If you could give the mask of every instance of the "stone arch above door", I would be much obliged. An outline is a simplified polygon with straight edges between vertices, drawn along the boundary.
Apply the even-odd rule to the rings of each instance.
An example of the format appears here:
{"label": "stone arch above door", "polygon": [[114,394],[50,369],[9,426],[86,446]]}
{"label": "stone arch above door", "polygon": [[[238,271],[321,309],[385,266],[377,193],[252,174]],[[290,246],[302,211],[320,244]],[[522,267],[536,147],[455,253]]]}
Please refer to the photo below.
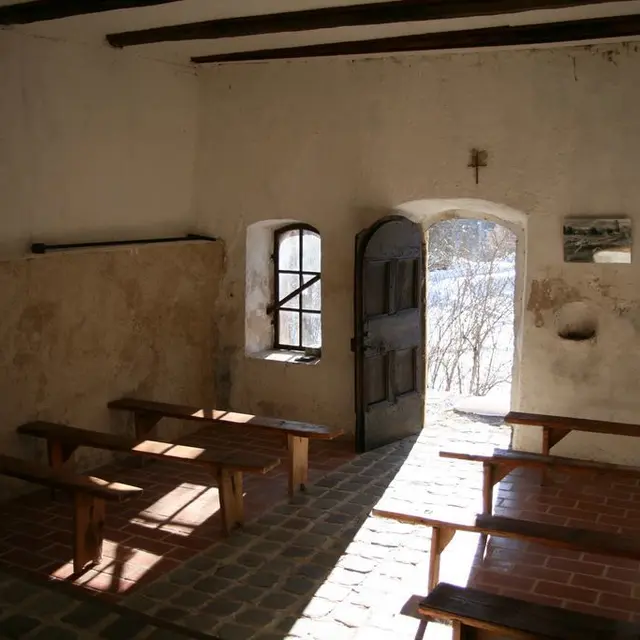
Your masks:
{"label": "stone arch above door", "polygon": [[394,212],[405,216],[412,220],[421,224],[425,229],[442,220],[456,218],[471,218],[491,220],[502,224],[514,232],[519,240],[524,239],[527,223],[528,214],[506,205],[485,200],[472,198],[454,198],[450,199],[434,198],[409,201],[394,207]]}

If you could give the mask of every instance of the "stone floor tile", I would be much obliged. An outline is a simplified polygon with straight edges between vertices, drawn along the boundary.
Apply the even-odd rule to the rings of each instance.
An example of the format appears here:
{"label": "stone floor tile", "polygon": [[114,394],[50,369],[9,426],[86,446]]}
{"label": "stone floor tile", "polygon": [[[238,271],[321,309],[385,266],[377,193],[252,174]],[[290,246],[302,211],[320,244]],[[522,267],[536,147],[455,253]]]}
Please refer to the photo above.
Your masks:
{"label": "stone floor tile", "polygon": [[317,582],[302,576],[295,576],[286,580],[283,585],[283,589],[287,592],[302,595],[306,594],[315,589]]}
{"label": "stone floor tile", "polygon": [[205,604],[203,606],[200,611],[206,614],[217,616],[221,619],[232,615],[238,612],[245,604],[241,601],[232,599],[226,595],[211,599]]}
{"label": "stone floor tile", "polygon": [[24,638],[35,629],[40,626],[40,621],[32,617],[20,614],[13,614],[0,620],[0,631],[3,635],[3,636],[12,640]]}
{"label": "stone floor tile", "polygon": [[61,618],[62,622],[77,628],[84,629],[94,628],[110,616],[110,611],[106,608],[100,605],[100,603],[91,601],[81,601],[69,612]]}
{"label": "stone floor tile", "polygon": [[335,609],[340,605],[336,602],[319,597],[314,597],[305,608],[303,612],[304,616],[312,618],[325,618]]}
{"label": "stone floor tile", "polygon": [[231,581],[217,575],[213,575],[204,578],[193,585],[194,589],[214,595],[223,591],[233,584]]}
{"label": "stone floor tile", "polygon": [[216,630],[216,635],[222,640],[249,640],[258,634],[258,630],[245,626],[240,625],[233,623],[225,623]]}
{"label": "stone floor tile", "polygon": [[143,633],[149,626],[146,621],[138,618],[122,616],[102,629],[98,636],[105,640],[123,640],[125,637],[128,640],[133,640],[136,638],[140,638]]}
{"label": "stone floor tile", "polygon": [[258,603],[263,608],[271,610],[282,610],[287,609],[295,604],[297,601],[296,595],[284,592],[274,592],[263,597]]}
{"label": "stone floor tile", "polygon": [[276,631],[262,631],[257,634],[254,638],[254,640],[283,640],[283,634]]}
{"label": "stone floor tile", "polygon": [[146,636],[145,640],[184,640],[186,636],[182,633],[167,629],[156,628],[147,636]]}
{"label": "stone floor tile", "polygon": [[275,616],[273,612],[266,609],[255,607],[246,608],[235,616],[235,621],[239,624],[252,627],[258,630],[262,629],[274,621]]}
{"label": "stone floor tile", "polygon": [[331,618],[346,626],[354,628],[364,627],[371,614],[371,609],[367,606],[359,605],[348,602],[342,602],[331,612]]}
{"label": "stone floor tile", "polygon": [[167,578],[169,582],[180,585],[191,585],[193,584],[202,577],[201,571],[188,568],[180,567],[168,574]]}
{"label": "stone floor tile", "polygon": [[162,600],[170,598],[175,594],[177,589],[175,585],[168,582],[163,581],[161,582],[157,582],[145,588],[142,593],[147,597],[156,600]]}

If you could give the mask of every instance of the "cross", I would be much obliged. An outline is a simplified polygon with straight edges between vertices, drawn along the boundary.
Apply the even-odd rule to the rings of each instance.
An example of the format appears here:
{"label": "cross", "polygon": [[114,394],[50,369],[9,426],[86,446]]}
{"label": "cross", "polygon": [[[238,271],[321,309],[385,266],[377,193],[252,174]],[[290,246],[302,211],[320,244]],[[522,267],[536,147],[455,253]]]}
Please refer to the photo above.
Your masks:
{"label": "cross", "polygon": [[468,167],[475,169],[475,176],[476,184],[480,183],[479,182],[479,167],[487,167],[487,152],[483,150],[475,149],[475,148],[471,150],[471,156],[470,161]]}

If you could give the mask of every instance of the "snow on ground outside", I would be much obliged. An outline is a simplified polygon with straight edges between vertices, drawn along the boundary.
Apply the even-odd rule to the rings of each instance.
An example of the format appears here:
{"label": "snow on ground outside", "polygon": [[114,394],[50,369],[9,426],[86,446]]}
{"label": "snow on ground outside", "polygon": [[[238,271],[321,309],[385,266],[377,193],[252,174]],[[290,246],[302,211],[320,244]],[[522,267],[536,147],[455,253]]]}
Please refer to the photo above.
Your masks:
{"label": "snow on ground outside", "polygon": [[[436,326],[447,312],[457,292],[462,286],[465,279],[470,278],[472,283],[478,287],[491,285],[499,291],[501,296],[507,296],[513,301],[515,290],[515,258],[494,263],[472,262],[459,258],[451,269],[433,270],[428,272],[427,303],[429,326]],[[491,365],[496,369],[503,369],[510,372],[513,360],[514,325],[513,304],[509,304],[510,313],[502,317],[489,342],[493,347],[484,349],[481,358],[481,367],[484,373],[491,357]],[[475,402],[474,406],[499,415],[507,405],[511,386],[510,381],[499,384],[488,394],[497,401],[490,400],[489,404]],[[464,375],[462,386],[468,388],[471,371],[472,353],[467,350],[461,358]],[[436,386],[441,387],[443,381],[439,378]],[[487,277],[493,279],[493,283],[486,282]],[[432,336],[428,335],[428,343],[431,343]],[[463,314],[461,321],[466,320]]]}

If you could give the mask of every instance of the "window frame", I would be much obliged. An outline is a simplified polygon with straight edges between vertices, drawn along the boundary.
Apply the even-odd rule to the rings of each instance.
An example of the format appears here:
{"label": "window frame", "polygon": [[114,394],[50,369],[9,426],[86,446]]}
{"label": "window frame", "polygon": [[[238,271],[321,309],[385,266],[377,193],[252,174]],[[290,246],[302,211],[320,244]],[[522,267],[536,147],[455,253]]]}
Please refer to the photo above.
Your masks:
{"label": "window frame", "polygon": [[[320,310],[303,309],[302,302],[302,292],[316,283],[321,281],[321,266],[319,271],[311,271],[303,269],[304,244],[302,239],[305,231],[316,234],[322,244],[322,238],[318,229],[307,223],[293,223],[275,229],[273,235],[274,248],[272,256],[274,281],[273,292],[273,300],[267,311],[272,314],[272,322],[274,330],[273,343],[274,350],[285,351],[295,351],[319,358],[321,354],[321,348],[306,347],[302,345],[302,319],[304,313],[322,315],[322,297],[320,301]],[[280,240],[283,235],[292,231],[299,231],[299,268],[296,270],[280,268]],[[299,325],[299,345],[283,344],[280,339],[280,330],[279,313],[282,310],[297,312]],[[304,275],[312,276],[310,280],[280,300],[280,274],[299,275],[301,283]],[[297,295],[301,296],[298,307],[293,309],[282,309],[283,305]]]}

